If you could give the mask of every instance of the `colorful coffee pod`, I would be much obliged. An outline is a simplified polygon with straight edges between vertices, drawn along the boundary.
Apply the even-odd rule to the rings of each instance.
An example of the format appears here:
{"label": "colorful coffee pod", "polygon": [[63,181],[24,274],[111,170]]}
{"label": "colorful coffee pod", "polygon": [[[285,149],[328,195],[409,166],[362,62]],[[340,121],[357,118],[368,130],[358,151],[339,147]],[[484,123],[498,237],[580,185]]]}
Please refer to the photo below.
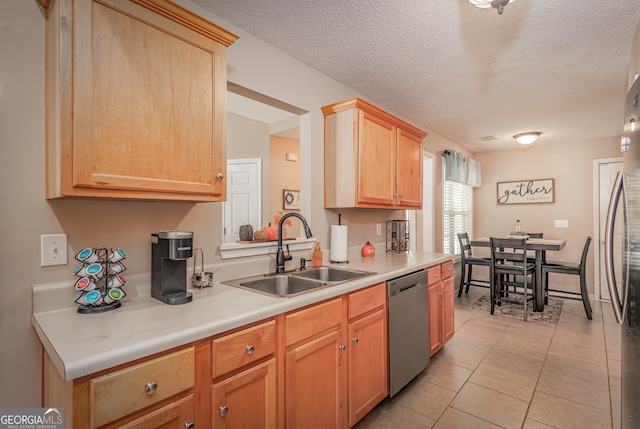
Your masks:
{"label": "colorful coffee pod", "polygon": [[126,258],[127,256],[123,249],[119,248],[118,247],[115,251],[111,252],[108,258],[109,261],[113,263],[118,262]]}
{"label": "colorful coffee pod", "polygon": [[98,257],[98,256],[93,249],[89,248],[84,248],[76,254],[75,259],[76,259],[87,264],[91,264],[97,262],[99,258]]}
{"label": "colorful coffee pod", "polygon": [[82,277],[76,281],[75,285],[74,285],[76,290],[88,292],[93,290],[96,288],[96,284],[88,277]]}
{"label": "colorful coffee pod", "polygon": [[102,277],[103,275],[102,265],[98,263],[94,263],[89,265],[81,264],[77,266],[74,270],[74,275],[81,277],[92,277],[98,279]]}
{"label": "colorful coffee pod", "polygon": [[110,288],[104,298],[104,302],[108,304],[117,301],[121,299],[126,295],[122,289],[118,288]]}
{"label": "colorful coffee pod", "polygon": [[86,292],[82,291],[77,294],[74,298],[74,302],[83,305],[99,305],[103,300],[100,292],[96,290],[92,290],[94,291]]}
{"label": "colorful coffee pod", "polygon": [[103,300],[101,292],[96,290],[94,290],[87,293],[84,298],[85,302],[88,304],[96,306],[101,304]]}
{"label": "colorful coffee pod", "polygon": [[108,283],[108,287],[111,288],[122,286],[126,283],[124,277],[120,275],[117,275],[109,279]]}

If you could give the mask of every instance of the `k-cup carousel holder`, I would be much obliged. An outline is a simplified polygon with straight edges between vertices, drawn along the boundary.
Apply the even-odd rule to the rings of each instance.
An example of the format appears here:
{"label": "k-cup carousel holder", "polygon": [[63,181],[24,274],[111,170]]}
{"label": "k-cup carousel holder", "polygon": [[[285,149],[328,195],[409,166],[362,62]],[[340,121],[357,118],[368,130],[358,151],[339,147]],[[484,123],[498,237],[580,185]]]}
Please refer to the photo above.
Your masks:
{"label": "k-cup carousel holder", "polygon": [[74,268],[74,275],[80,278],[73,285],[78,292],[73,299],[78,305],[77,312],[84,314],[100,313],[110,311],[121,307],[121,301],[126,295],[122,288],[126,283],[124,277],[120,274],[127,269],[122,262],[126,257],[126,253],[122,249],[98,248],[85,248],[76,254],[75,259],[81,263]]}

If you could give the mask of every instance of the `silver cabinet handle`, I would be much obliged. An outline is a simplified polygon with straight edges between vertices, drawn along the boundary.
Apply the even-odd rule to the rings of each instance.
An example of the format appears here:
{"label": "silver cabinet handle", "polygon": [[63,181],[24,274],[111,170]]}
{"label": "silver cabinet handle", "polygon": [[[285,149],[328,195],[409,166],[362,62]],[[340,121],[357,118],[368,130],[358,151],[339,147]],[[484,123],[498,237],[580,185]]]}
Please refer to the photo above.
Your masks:
{"label": "silver cabinet handle", "polygon": [[255,349],[254,345],[247,345],[246,347],[246,351],[248,355],[252,355],[254,353]]}
{"label": "silver cabinet handle", "polygon": [[195,424],[191,422],[185,422],[184,427],[184,429],[195,429]]}
{"label": "silver cabinet handle", "polygon": [[227,406],[225,405],[223,405],[219,407],[219,410],[220,416],[225,417],[227,414],[229,410]]}
{"label": "silver cabinet handle", "polygon": [[157,384],[154,382],[147,382],[145,388],[145,390],[147,394],[150,394],[154,393],[157,389]]}
{"label": "silver cabinet handle", "polygon": [[353,339],[352,337],[352,342],[356,344],[359,342],[359,338],[358,337],[354,337]]}
{"label": "silver cabinet handle", "polygon": [[217,179],[221,181],[222,180],[223,180],[225,176],[223,176],[225,175],[221,172],[217,174],[216,177]]}
{"label": "silver cabinet handle", "polygon": [[340,351],[344,351],[346,350],[346,346],[344,345],[340,345],[339,348]]}

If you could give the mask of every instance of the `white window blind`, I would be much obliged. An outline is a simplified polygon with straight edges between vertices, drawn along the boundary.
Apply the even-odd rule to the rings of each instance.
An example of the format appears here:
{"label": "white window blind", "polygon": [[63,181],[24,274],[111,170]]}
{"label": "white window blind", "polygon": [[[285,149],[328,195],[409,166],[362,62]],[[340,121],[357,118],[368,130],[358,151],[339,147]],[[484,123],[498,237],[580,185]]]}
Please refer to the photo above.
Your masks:
{"label": "white window blind", "polygon": [[[472,230],[473,201],[472,200],[472,186],[467,185],[449,180],[444,180],[443,195],[443,252],[449,254],[459,254],[460,250],[457,238],[457,233],[467,232],[469,237],[473,237]],[[446,166],[443,161],[443,172]]]}

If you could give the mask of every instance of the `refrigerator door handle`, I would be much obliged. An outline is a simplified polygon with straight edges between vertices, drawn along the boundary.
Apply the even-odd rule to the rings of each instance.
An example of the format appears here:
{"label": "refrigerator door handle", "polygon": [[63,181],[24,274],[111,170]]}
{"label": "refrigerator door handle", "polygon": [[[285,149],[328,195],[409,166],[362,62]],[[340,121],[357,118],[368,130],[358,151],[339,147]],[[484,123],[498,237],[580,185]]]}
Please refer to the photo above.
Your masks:
{"label": "refrigerator door handle", "polygon": [[[613,237],[615,222],[616,212],[620,201],[620,197],[624,195],[624,172],[619,172],[614,183],[613,189],[607,213],[605,232],[605,266],[607,282],[611,298],[612,305],[617,322],[621,324],[623,320],[623,311],[616,283],[614,268],[613,245]],[[623,277],[628,278],[628,276]]]}

